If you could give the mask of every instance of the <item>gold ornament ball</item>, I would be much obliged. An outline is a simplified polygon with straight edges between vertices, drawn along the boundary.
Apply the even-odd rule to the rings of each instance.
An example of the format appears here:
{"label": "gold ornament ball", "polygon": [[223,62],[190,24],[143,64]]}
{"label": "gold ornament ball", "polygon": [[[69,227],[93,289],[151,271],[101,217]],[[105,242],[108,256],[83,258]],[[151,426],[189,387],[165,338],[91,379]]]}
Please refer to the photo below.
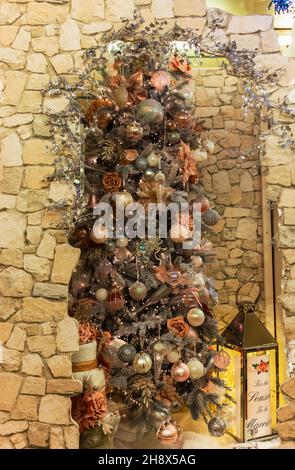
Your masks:
{"label": "gold ornament ball", "polygon": [[133,198],[131,194],[129,192],[125,191],[123,192],[117,193],[114,195],[114,199],[116,206],[124,208],[133,202]]}
{"label": "gold ornament ball", "polygon": [[197,358],[194,358],[189,361],[188,360],[187,366],[189,370],[189,377],[194,380],[197,379],[201,378],[205,373],[205,369],[203,365]]}
{"label": "gold ornament ball", "polygon": [[125,248],[127,247],[129,242],[128,238],[124,237],[125,238],[120,238],[116,240],[116,246],[119,248]]}
{"label": "gold ornament ball", "polygon": [[187,314],[187,320],[190,325],[196,327],[200,326],[204,323],[205,317],[204,312],[199,308],[192,308]]}
{"label": "gold ornament ball", "polygon": [[97,290],[95,294],[96,299],[101,302],[106,301],[107,297],[108,297],[108,293],[107,289],[101,288],[97,289]]}
{"label": "gold ornament ball", "polygon": [[147,160],[149,167],[154,168],[158,167],[160,162],[160,158],[156,154],[152,152],[152,153],[148,155]]}
{"label": "gold ornament ball", "polygon": [[167,345],[161,341],[156,341],[153,346],[153,351],[156,353],[164,353],[167,349]]}
{"label": "gold ornament ball", "polygon": [[166,355],[167,360],[171,363],[174,364],[179,361],[180,357],[180,353],[179,352],[175,350],[170,350],[172,351],[168,351]]}
{"label": "gold ornament ball", "polygon": [[146,353],[138,353],[135,357],[132,364],[133,364],[133,368],[136,373],[141,374],[145,374],[151,369],[152,365],[152,360],[150,356]]}

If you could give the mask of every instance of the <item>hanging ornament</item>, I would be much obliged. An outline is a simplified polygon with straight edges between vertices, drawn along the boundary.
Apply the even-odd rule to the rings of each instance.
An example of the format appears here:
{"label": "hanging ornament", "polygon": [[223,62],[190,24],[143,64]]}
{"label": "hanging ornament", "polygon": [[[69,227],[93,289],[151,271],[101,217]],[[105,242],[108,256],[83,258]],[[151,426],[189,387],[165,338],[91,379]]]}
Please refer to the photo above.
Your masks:
{"label": "hanging ornament", "polygon": [[123,340],[119,338],[115,338],[110,341],[110,343],[102,350],[101,355],[101,357],[104,363],[108,365],[110,367],[123,367],[125,364],[119,359],[118,355],[118,351],[126,342]]}
{"label": "hanging ornament", "polygon": [[143,128],[140,123],[139,123],[135,121],[127,125],[126,129],[127,137],[131,139],[131,140],[135,142],[140,141],[143,135]]}
{"label": "hanging ornament", "polygon": [[213,357],[214,366],[221,370],[226,370],[229,365],[231,361],[231,359],[229,353],[223,350],[216,352]]}
{"label": "hanging ornament", "polygon": [[116,245],[115,244],[114,240],[108,240],[104,245],[105,251],[108,253],[112,254],[114,251]]}
{"label": "hanging ornament", "polygon": [[160,159],[158,155],[153,152],[148,155],[147,160],[149,167],[154,168],[155,168],[159,167],[160,161]]}
{"label": "hanging ornament", "polygon": [[177,442],[179,438],[181,433],[181,429],[175,422],[165,421],[159,428],[156,435],[157,439],[159,440],[161,444],[167,445],[171,445],[176,443]]}
{"label": "hanging ornament", "polygon": [[108,293],[107,289],[101,288],[100,288],[95,292],[95,296],[96,298],[99,302],[103,302],[106,301],[107,297],[108,297]]}
{"label": "hanging ornament", "polygon": [[99,223],[97,224],[95,223],[90,233],[90,237],[92,241],[98,244],[103,244],[108,238],[109,237],[107,227],[103,226]]}
{"label": "hanging ornament", "polygon": [[167,345],[164,343],[160,341],[156,341],[156,342],[153,346],[153,355],[154,373],[154,377],[155,383],[158,383],[160,377],[163,361],[167,351]]}
{"label": "hanging ornament", "polygon": [[199,293],[200,299],[202,303],[206,303],[209,299],[210,297],[209,290],[205,287],[203,287],[203,288],[199,290]]}
{"label": "hanging ornament", "polygon": [[134,358],[132,363],[134,371],[139,374],[146,374],[151,368],[153,363],[151,358],[149,354],[142,352],[137,354]]}
{"label": "hanging ornament", "polygon": [[188,312],[187,316],[187,320],[189,324],[195,327],[201,326],[204,322],[205,318],[204,312],[199,308],[193,308]]}
{"label": "hanging ornament", "polygon": [[124,307],[125,303],[125,300],[121,290],[116,289],[112,289],[107,298],[106,307],[108,311],[114,312],[120,310]]}
{"label": "hanging ornament", "polygon": [[136,161],[135,164],[135,168],[139,170],[139,171],[143,171],[147,169],[148,165],[148,161],[144,158],[143,157],[139,157]]}
{"label": "hanging ornament", "polygon": [[180,88],[178,88],[175,90],[175,94],[179,97],[184,100],[186,105],[188,106],[192,104],[194,96],[192,89],[189,86],[185,85]]}
{"label": "hanging ornament", "polygon": [[213,141],[212,141],[208,139],[203,142],[203,147],[204,145],[205,150],[211,154],[213,154],[215,146]]}
{"label": "hanging ornament", "polygon": [[152,99],[148,99],[143,101],[139,104],[137,108],[138,114],[147,124],[159,124],[163,121],[164,117],[164,111],[163,107],[159,101]]}
{"label": "hanging ornament", "polygon": [[88,208],[93,209],[94,209],[98,202],[98,200],[96,194],[90,194],[87,205]]}
{"label": "hanging ornament", "polygon": [[134,282],[129,288],[129,293],[132,299],[138,302],[143,300],[146,297],[148,290],[145,284],[139,281]]}
{"label": "hanging ornament", "polygon": [[176,350],[171,350],[166,352],[166,357],[169,362],[174,364],[180,360],[180,353]]}
{"label": "hanging ornament", "polygon": [[132,362],[136,354],[136,350],[133,345],[129,344],[124,344],[119,348],[118,352],[118,356],[121,361],[128,364]]}
{"label": "hanging ornament", "polygon": [[176,362],[171,368],[170,374],[175,382],[183,382],[187,380],[189,378],[190,372],[189,368],[185,363],[181,362]]}
{"label": "hanging ornament", "polygon": [[153,169],[149,168],[147,168],[144,172],[144,179],[148,181],[152,181],[154,179],[155,175],[155,173]]}
{"label": "hanging ornament", "polygon": [[189,360],[187,364],[187,366],[189,370],[189,377],[194,380],[198,379],[205,375],[205,369],[203,365],[197,358],[192,358],[194,359]]}
{"label": "hanging ornament", "polygon": [[183,128],[187,127],[190,124],[191,120],[191,116],[189,112],[185,111],[180,111],[176,113],[174,118],[176,123],[178,127]]}
{"label": "hanging ornament", "polygon": [[125,86],[120,86],[114,91],[113,95],[116,102],[120,108],[124,108],[127,104],[129,100],[129,95],[128,91]]}
{"label": "hanging ornament", "polygon": [[129,241],[127,237],[122,237],[124,238],[118,238],[115,243],[118,248],[127,248]]}
{"label": "hanging ornament", "polygon": [[172,131],[176,129],[177,127],[176,122],[171,119],[168,119],[166,122],[166,128],[168,131]]}
{"label": "hanging ornament", "polygon": [[115,193],[113,197],[114,202],[115,200],[116,206],[124,208],[133,202],[133,198],[131,194],[129,192],[125,191],[117,193]]}
{"label": "hanging ornament", "polygon": [[182,293],[181,298],[181,303],[185,305],[186,307],[190,309],[195,307],[197,306],[201,306],[201,304],[199,300],[199,293],[197,289],[193,287],[187,289]]}
{"label": "hanging ornament", "polygon": [[203,162],[207,160],[208,156],[206,151],[201,149],[194,149],[196,150],[192,150],[191,154],[191,158],[194,162],[198,163]]}
{"label": "hanging ornament", "polygon": [[184,241],[189,239],[191,235],[191,234],[188,228],[182,225],[178,224],[173,224],[171,227],[170,232],[170,236],[171,240],[175,243],[181,243]]}
{"label": "hanging ornament", "polygon": [[167,141],[171,144],[173,145],[178,143],[180,140],[180,135],[178,131],[172,131],[167,133]]}
{"label": "hanging ornament", "polygon": [[206,211],[205,211],[202,216],[202,219],[205,224],[209,226],[213,226],[217,224],[219,222],[220,218],[220,217],[216,210],[210,209]]}
{"label": "hanging ornament", "polygon": [[135,161],[138,157],[138,151],[135,149],[126,149],[123,153],[123,162],[126,163],[131,163]]}
{"label": "hanging ornament", "polygon": [[220,437],[224,435],[226,430],[226,426],[224,420],[218,417],[213,417],[208,423],[208,429],[210,433],[213,437]]}
{"label": "hanging ornament", "polygon": [[203,262],[202,258],[199,256],[194,256],[191,258],[192,262],[193,268],[196,270],[200,268],[202,266]]}
{"label": "hanging ornament", "polygon": [[151,85],[159,92],[163,92],[164,88],[169,86],[171,81],[170,76],[167,72],[163,71],[157,71],[152,73],[150,81]]}
{"label": "hanging ornament", "polygon": [[208,211],[210,207],[209,200],[207,198],[203,198],[201,201],[201,211],[202,213]]}

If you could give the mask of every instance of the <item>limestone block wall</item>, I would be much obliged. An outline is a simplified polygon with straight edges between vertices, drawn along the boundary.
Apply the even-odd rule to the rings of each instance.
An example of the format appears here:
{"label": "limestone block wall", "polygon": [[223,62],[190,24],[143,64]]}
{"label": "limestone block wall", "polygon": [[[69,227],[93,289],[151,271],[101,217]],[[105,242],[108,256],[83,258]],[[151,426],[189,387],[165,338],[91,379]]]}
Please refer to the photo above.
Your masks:
{"label": "limestone block wall", "polygon": [[[43,98],[42,90],[54,75],[64,74],[70,78],[72,69],[80,67],[83,50],[99,43],[102,33],[119,26],[121,16],[132,17],[134,7],[139,8],[147,22],[165,18],[169,29],[176,21],[182,26],[189,26],[203,33],[212,23],[212,19],[217,16],[221,27],[215,31],[215,41],[236,40],[238,47],[258,49],[257,61],[268,66],[286,70],[275,93],[289,93],[294,83],[295,63],[281,56],[270,16],[236,17],[207,8],[204,0],[47,0],[0,1],[0,68],[1,118],[0,183],[0,339],[3,345],[3,360],[0,365],[0,448],[78,448],[78,430],[70,416],[70,396],[81,389],[80,382],[72,380],[70,355],[79,348],[76,322],[67,316],[68,285],[72,271],[79,257],[79,251],[67,246],[67,209],[52,209],[52,203],[62,202],[71,205],[74,195],[70,187],[61,183],[49,183],[48,178],[53,173],[55,156],[46,149],[51,140],[46,117],[42,112],[42,105],[61,110],[65,102],[59,97]],[[238,160],[247,141],[251,141],[252,123],[241,120],[238,106],[233,103],[236,84],[214,72],[213,77],[199,77],[199,87],[206,85],[206,99],[209,92],[210,105],[199,103],[208,127],[217,139],[217,150],[206,169],[208,191],[215,196],[215,204],[224,213],[223,228],[215,237],[218,254],[219,287],[224,310],[233,308],[233,295],[240,266],[259,272],[261,268],[261,239],[246,240],[238,236],[240,222],[251,220],[252,234],[260,230],[258,170],[254,166],[255,160]],[[280,148],[278,137],[274,134],[268,138],[266,155],[263,164],[268,172],[269,200],[278,200],[281,211],[280,240],[285,262],[283,302],[287,340],[292,343],[295,339],[295,268],[294,245],[295,223],[294,154]],[[294,405],[290,405],[283,416],[289,418],[281,427],[283,438],[294,438]],[[252,162],[246,177],[246,162]],[[224,182],[222,193],[217,180]],[[226,194],[225,188],[231,189],[231,194]],[[244,214],[232,212],[238,208]],[[249,184],[255,191],[247,191]],[[254,207],[250,204],[254,193]],[[285,117],[276,116],[284,122]]]}
{"label": "limestone block wall", "polygon": [[[260,282],[263,292],[263,261],[260,157],[254,146],[260,131],[260,122],[255,122],[254,115],[252,111],[245,116],[241,108],[242,102],[241,92],[242,88],[241,80],[217,68],[196,71],[196,115],[203,120],[206,135],[215,142],[214,152],[202,166],[204,188],[212,207],[214,206],[222,218],[208,236],[213,243],[216,256],[216,262],[208,264],[207,275],[214,279],[219,299],[215,312],[220,322],[220,327],[230,322],[237,312],[236,301],[236,293],[242,282],[249,280],[253,275]],[[263,319],[263,302],[260,302],[260,315]]]}

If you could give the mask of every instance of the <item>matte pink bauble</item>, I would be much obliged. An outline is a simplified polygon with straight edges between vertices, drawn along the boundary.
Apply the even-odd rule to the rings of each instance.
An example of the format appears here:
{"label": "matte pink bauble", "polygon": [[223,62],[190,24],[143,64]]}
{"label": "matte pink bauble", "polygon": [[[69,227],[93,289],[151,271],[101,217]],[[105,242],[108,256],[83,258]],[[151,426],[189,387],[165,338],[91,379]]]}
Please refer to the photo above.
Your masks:
{"label": "matte pink bauble", "polygon": [[151,84],[157,91],[161,92],[165,87],[170,85],[170,77],[168,73],[164,71],[156,71],[158,72],[153,72],[150,81]]}
{"label": "matte pink bauble", "polygon": [[182,382],[186,381],[189,377],[190,371],[188,367],[185,363],[181,362],[178,362],[173,365],[170,372],[172,377],[175,382]]}

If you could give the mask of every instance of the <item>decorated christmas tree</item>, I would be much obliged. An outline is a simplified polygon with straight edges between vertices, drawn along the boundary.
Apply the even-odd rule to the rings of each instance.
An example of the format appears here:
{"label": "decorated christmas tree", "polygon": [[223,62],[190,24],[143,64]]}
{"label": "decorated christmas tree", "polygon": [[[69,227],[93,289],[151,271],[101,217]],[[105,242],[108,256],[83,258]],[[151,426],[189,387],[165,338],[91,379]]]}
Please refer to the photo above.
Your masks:
{"label": "decorated christmas tree", "polygon": [[[221,410],[230,400],[225,383],[219,379],[216,371],[226,369],[229,359],[226,353],[216,351],[214,345],[218,336],[217,324],[213,314],[213,306],[217,299],[213,281],[205,276],[204,268],[214,257],[214,250],[206,235],[219,219],[218,213],[211,208],[202,187],[202,163],[214,149],[214,143],[208,140],[200,122],[195,117],[193,71],[186,54],[177,41],[186,34],[179,27],[166,34],[159,23],[143,29],[136,17],[133,23],[127,22],[121,30],[105,37],[105,45],[87,51],[85,68],[74,83],[59,82],[51,83],[49,94],[65,93],[68,99],[67,110],[52,118],[56,143],[54,148],[61,155],[55,178],[66,173],[76,186],[78,195],[73,214],[74,225],[68,242],[81,249],[80,263],[73,274],[70,289],[69,313],[79,321],[81,352],[72,358],[74,375],[84,381],[84,395],[73,398],[73,417],[79,424],[82,435],[90,429],[101,426],[105,434],[111,433],[118,427],[119,415],[125,415],[141,437],[147,429],[154,431],[160,443],[169,445],[181,442],[181,431],[171,416],[174,411],[186,408],[194,419],[204,418],[212,435],[222,436],[227,428]],[[222,401],[216,390],[224,389]],[[94,356],[88,353],[94,345]],[[197,45],[188,42],[188,48]]]}

